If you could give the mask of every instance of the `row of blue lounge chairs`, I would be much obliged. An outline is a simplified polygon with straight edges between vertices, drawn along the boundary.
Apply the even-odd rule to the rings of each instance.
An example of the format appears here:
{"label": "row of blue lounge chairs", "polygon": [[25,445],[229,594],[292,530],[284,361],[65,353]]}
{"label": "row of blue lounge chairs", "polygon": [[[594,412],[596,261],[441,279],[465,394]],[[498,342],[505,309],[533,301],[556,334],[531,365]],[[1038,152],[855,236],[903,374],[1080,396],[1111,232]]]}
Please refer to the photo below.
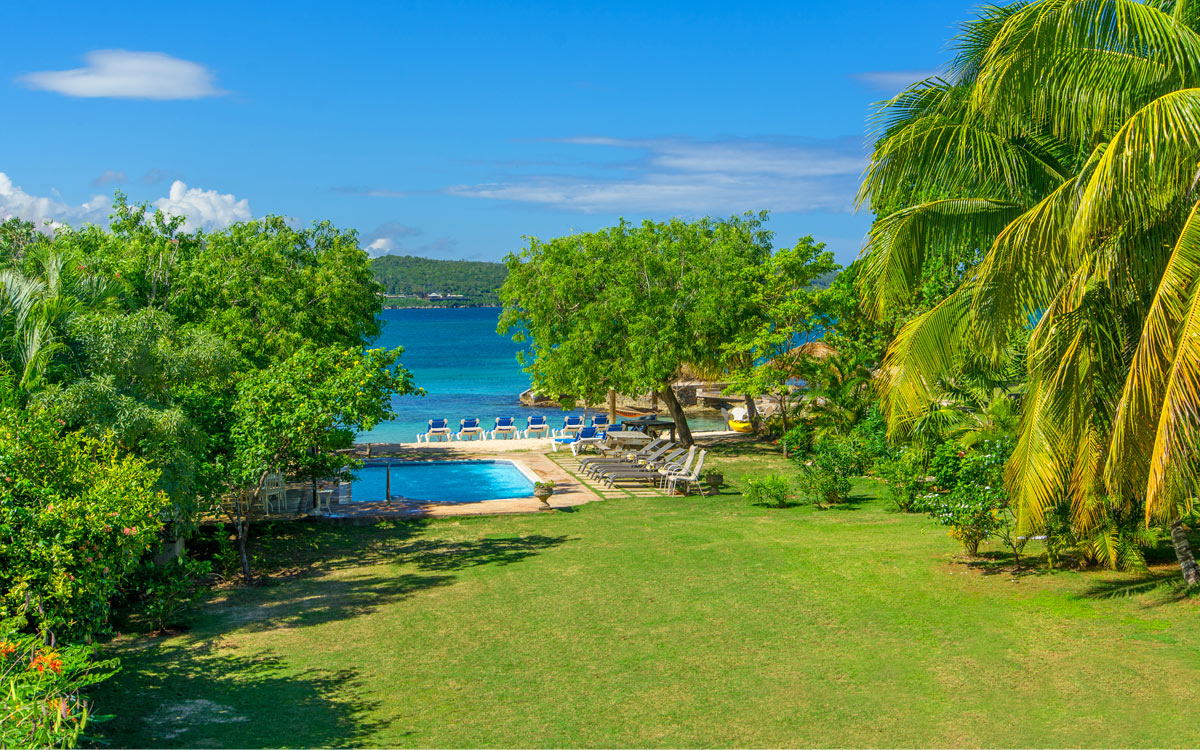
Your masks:
{"label": "row of blue lounge chairs", "polygon": [[597,414],[591,420],[591,424],[587,426],[582,416],[570,415],[565,417],[562,427],[556,430],[552,429],[545,416],[540,415],[530,416],[524,429],[518,429],[514,417],[497,417],[492,429],[486,430],[482,427],[478,418],[461,419],[458,432],[452,432],[447,419],[430,419],[427,431],[417,434],[417,442],[429,442],[433,439],[441,440],[510,439],[522,436],[526,437],[545,436],[556,438],[575,437],[583,430],[595,430],[589,437],[602,436],[610,427],[607,415]]}

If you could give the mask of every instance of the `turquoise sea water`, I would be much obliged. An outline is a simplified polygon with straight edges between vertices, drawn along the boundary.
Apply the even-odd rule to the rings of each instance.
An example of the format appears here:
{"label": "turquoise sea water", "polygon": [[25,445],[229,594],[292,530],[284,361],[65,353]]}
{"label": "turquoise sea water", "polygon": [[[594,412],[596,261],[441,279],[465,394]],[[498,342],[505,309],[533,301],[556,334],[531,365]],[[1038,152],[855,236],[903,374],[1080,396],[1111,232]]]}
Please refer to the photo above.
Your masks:
{"label": "turquoise sea water", "polygon": [[[382,334],[372,347],[405,347],[400,362],[413,373],[416,384],[428,391],[425,397],[407,396],[397,397],[392,401],[397,418],[359,435],[359,442],[409,442],[426,429],[429,418],[447,418],[455,431],[463,418],[478,417],[485,429],[490,429],[498,416],[515,416],[519,428],[524,428],[527,416],[544,413],[552,427],[558,428],[565,414],[582,414],[582,409],[567,413],[558,408],[525,407],[520,404],[518,395],[529,387],[529,379],[516,360],[519,344],[495,333],[500,308],[385,309],[382,314]],[[721,420],[694,419],[689,422],[694,429],[718,429]]]}

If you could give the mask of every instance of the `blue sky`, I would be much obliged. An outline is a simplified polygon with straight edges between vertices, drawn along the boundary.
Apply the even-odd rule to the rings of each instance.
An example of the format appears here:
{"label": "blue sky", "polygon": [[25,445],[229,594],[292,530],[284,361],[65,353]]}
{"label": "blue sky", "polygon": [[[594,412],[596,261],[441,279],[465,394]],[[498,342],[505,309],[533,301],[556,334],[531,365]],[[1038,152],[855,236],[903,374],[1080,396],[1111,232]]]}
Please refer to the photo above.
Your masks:
{"label": "blue sky", "polygon": [[209,227],[269,213],[357,228],[373,253],[398,252],[434,257],[494,260],[520,248],[525,233],[545,238],[631,219],[718,215],[768,208],[779,246],[811,233],[848,263],[857,253],[870,216],[852,213],[870,104],[946,63],[948,40],[976,6],[965,2],[641,3],[576,4],[363,2],[58,4],[4,3],[5,54],[1,55],[0,214],[71,223],[103,220],[114,189],[191,217],[195,225]]}

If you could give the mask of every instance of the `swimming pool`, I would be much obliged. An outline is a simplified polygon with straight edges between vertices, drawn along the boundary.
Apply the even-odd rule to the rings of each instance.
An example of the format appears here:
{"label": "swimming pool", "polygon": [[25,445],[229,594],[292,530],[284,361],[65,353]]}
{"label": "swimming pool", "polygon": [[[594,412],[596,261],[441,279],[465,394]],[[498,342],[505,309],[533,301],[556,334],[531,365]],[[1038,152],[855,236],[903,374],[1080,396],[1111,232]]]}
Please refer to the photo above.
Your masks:
{"label": "swimming pool", "polygon": [[[533,494],[535,476],[512,461],[498,460],[456,460],[451,461],[395,462],[390,463],[391,481],[391,494],[393,499],[426,502],[467,503],[498,499],[527,497]],[[386,500],[388,463],[372,462],[359,471],[359,478],[352,483],[351,500],[355,502]]]}

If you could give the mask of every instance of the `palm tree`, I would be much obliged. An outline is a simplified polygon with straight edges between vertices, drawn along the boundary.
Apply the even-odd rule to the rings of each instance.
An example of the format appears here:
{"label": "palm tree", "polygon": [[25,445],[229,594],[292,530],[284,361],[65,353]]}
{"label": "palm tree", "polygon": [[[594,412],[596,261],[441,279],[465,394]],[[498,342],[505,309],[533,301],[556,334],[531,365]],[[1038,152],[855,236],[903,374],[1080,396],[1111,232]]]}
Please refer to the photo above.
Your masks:
{"label": "palm tree", "polygon": [[912,295],[926,257],[954,253],[981,257],[960,287],[934,308],[904,325],[889,349],[880,373],[882,403],[892,434],[904,435],[932,401],[938,383],[954,375],[967,353],[1000,358],[1012,339],[1032,328],[1026,351],[1029,380],[1016,447],[1005,477],[1023,527],[1037,528],[1050,508],[1068,502],[1073,523],[1084,532],[1103,524],[1101,498],[1114,498],[1119,508],[1143,507],[1145,522],[1169,525],[1187,584],[1200,583],[1181,520],[1191,511],[1200,465],[1191,448],[1200,444],[1200,225],[1197,178],[1200,148],[1200,5],[1195,0],[1042,0],[986,10],[964,28],[948,77],[918,83],[880,109],[877,144],[859,198],[880,213],[866,248],[862,284],[865,308],[880,315]]}
{"label": "palm tree", "polygon": [[81,313],[110,306],[115,301],[115,290],[109,282],[88,272],[83,264],[58,252],[37,247],[25,260],[24,269],[16,266],[0,271],[0,361],[12,372],[19,391],[27,394],[41,387],[61,360],[71,354],[66,341],[69,323]]}

